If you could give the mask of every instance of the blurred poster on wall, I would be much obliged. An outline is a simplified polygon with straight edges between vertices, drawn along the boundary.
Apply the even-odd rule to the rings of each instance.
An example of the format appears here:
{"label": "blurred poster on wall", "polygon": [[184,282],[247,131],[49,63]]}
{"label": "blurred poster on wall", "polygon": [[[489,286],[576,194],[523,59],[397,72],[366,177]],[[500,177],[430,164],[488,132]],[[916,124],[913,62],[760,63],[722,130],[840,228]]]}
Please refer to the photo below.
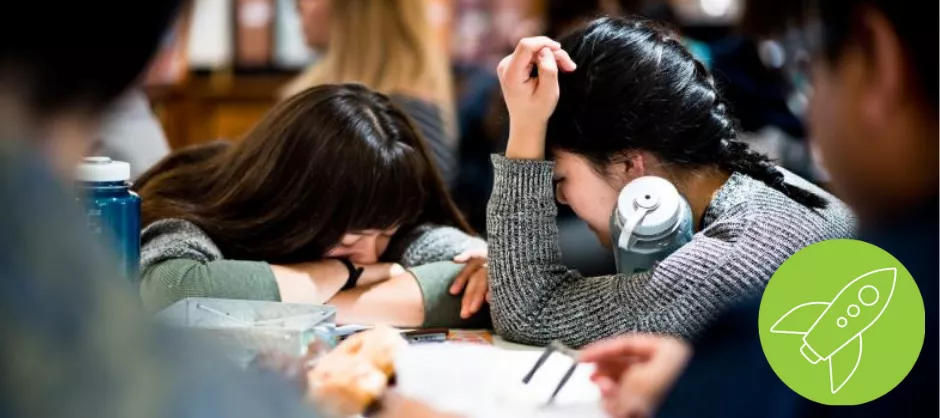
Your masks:
{"label": "blurred poster on wall", "polygon": [[187,42],[187,60],[191,69],[202,70],[213,70],[231,67],[233,60],[232,24],[234,20],[232,13],[234,9],[233,0],[193,0]]}
{"label": "blurred poster on wall", "polygon": [[312,60],[315,54],[307,46],[303,31],[302,22],[297,7],[297,0],[276,0],[276,5],[274,63],[278,68],[289,69],[301,69],[308,65]]}
{"label": "blurred poster on wall", "polygon": [[242,68],[259,68],[270,67],[272,63],[274,20],[274,0],[236,0],[236,66]]}
{"label": "blurred poster on wall", "polygon": [[166,35],[153,60],[144,78],[144,85],[149,86],[167,86],[181,83],[185,79],[188,69],[186,47],[187,42],[189,13],[184,12]]}

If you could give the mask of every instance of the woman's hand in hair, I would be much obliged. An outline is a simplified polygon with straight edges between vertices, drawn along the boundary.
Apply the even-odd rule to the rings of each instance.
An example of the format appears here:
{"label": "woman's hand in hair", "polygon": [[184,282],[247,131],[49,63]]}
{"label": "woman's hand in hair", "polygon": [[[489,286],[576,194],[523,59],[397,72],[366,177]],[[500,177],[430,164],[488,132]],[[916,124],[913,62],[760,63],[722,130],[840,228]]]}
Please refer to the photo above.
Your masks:
{"label": "woman's hand in hair", "polygon": [[[521,40],[513,53],[502,60],[497,68],[500,84],[510,117],[510,135],[506,154],[507,158],[524,159],[544,159],[544,145],[546,125],[559,99],[558,71],[575,71],[576,65],[557,42],[546,37],[530,37]],[[533,68],[538,70],[533,75]]]}
{"label": "woman's hand in hair", "polygon": [[453,262],[465,264],[464,268],[454,281],[450,288],[450,294],[457,295],[464,292],[461,310],[461,318],[468,319],[481,309],[484,301],[489,302],[490,298],[486,260],[487,252],[486,248],[465,251],[454,258]]}

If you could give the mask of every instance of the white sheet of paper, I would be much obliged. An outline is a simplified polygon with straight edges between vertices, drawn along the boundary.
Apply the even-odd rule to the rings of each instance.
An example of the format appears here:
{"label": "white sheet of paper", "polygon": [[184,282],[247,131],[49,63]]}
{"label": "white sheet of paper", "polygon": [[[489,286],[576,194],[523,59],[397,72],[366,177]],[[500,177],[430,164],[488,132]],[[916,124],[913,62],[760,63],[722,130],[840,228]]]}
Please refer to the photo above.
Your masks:
{"label": "white sheet of paper", "polygon": [[541,351],[511,351],[489,346],[447,343],[410,346],[396,358],[397,390],[406,396],[423,401],[440,410],[470,417],[604,417],[599,401],[599,393],[589,378],[593,366],[580,364],[551,406],[544,406],[572,362],[571,358],[558,354],[553,355],[537,372],[528,385],[522,384],[522,379],[533,366],[540,355]]}

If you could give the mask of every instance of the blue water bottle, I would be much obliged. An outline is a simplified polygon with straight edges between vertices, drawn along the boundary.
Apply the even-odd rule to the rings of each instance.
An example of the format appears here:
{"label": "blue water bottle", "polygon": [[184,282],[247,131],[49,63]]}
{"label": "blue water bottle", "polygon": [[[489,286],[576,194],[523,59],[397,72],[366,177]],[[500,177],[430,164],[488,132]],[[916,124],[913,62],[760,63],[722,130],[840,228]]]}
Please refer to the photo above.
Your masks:
{"label": "blue water bottle", "polygon": [[677,190],[668,180],[653,176],[645,176],[633,180],[622,189],[610,220],[612,239],[614,246],[616,266],[620,274],[632,274],[648,270],[684,245],[692,240],[694,226],[690,207],[687,202]]}
{"label": "blue water bottle", "polygon": [[103,236],[102,240],[111,247],[119,262],[119,273],[136,284],[140,260],[140,197],[130,190],[130,166],[127,162],[113,161],[107,157],[87,157],[77,169],[76,178],[85,212],[86,224],[95,235]]}

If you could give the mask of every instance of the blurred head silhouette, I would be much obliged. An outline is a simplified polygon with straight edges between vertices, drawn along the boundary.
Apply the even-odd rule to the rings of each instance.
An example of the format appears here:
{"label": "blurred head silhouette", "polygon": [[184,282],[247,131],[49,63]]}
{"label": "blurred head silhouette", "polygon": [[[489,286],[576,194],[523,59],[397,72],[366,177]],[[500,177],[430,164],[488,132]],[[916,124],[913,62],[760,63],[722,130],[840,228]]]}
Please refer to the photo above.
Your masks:
{"label": "blurred head silhouette", "polygon": [[[0,135],[4,139],[28,139],[40,146],[66,171],[80,157],[86,141],[96,132],[100,114],[140,76],[166,31],[181,1],[164,0],[142,3],[103,0],[94,2],[56,2],[54,15],[50,15],[49,4],[33,2],[18,3],[8,14],[14,21],[0,25],[0,36],[4,40],[0,46]],[[23,36],[21,23],[45,28],[43,36]]]}
{"label": "blurred head silhouette", "polygon": [[881,0],[813,0],[805,2],[753,1],[746,7],[745,28],[763,35],[779,36],[790,41],[786,65],[793,68],[795,87],[806,92],[809,99],[808,119],[810,138],[818,148],[822,163],[831,176],[836,193],[855,209],[863,221],[884,217],[916,202],[931,198],[937,194],[938,116],[938,38],[922,31],[935,26],[936,3]]}

